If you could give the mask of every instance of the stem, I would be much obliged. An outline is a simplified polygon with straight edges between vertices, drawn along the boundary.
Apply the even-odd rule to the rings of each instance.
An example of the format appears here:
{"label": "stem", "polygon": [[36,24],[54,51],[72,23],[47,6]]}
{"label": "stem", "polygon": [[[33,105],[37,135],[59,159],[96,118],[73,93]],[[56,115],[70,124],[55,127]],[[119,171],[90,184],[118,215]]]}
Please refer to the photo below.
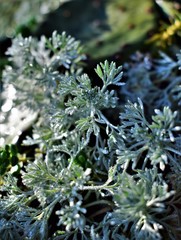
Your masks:
{"label": "stem", "polygon": [[100,210],[96,212],[91,215],[90,214],[90,218],[93,218],[104,213],[109,211],[110,209],[111,211],[111,207],[106,207],[102,209],[100,209]]}
{"label": "stem", "polygon": [[83,186],[79,189],[84,191],[87,190],[91,190],[95,191],[96,190],[100,190],[104,189],[110,191],[110,189],[118,185],[117,184],[116,182],[115,184],[108,186],[108,185],[112,180],[110,182],[109,178],[108,181],[105,182],[105,184],[98,186]]}
{"label": "stem", "polygon": [[58,195],[60,196],[58,197],[49,205],[45,208],[44,214],[46,214],[46,217],[48,220],[53,210],[55,205],[57,204],[55,203],[62,202],[64,201],[62,200],[61,202],[62,195]]}
{"label": "stem", "polygon": [[103,204],[113,206],[113,203],[109,201],[105,200],[97,200],[97,201],[89,203],[83,206],[84,207],[86,208],[91,207],[95,205]]}
{"label": "stem", "polygon": [[174,153],[180,156],[181,156],[181,151],[178,151],[170,147],[165,147],[165,149]]}

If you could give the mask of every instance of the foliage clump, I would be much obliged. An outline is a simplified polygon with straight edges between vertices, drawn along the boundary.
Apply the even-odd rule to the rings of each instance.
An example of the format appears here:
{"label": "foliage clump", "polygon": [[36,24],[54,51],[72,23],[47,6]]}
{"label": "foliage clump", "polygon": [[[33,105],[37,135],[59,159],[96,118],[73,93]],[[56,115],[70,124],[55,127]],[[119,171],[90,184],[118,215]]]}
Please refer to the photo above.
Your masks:
{"label": "foliage clump", "polygon": [[[156,62],[153,70],[145,67],[142,61],[136,63],[131,67],[127,63],[127,79],[124,85],[122,78],[122,67],[117,67],[115,63],[106,61],[97,65],[95,71],[97,75],[96,82],[83,72],[82,61],[84,59],[79,42],[64,33],[60,35],[54,32],[51,38],[42,37],[40,41],[30,38],[17,37],[7,52],[10,62],[3,73],[4,84],[12,84],[16,90],[15,106],[21,109],[25,107],[37,113],[37,118],[33,126],[33,135],[27,137],[23,144],[30,146],[36,145],[40,153],[34,153],[33,161],[29,159],[21,170],[19,180],[8,172],[4,177],[4,183],[1,188],[0,211],[0,234],[3,239],[86,239],[98,240],[105,239],[134,239],[138,240],[143,239],[153,240],[168,237],[172,239],[180,233],[181,229],[178,223],[174,228],[168,223],[175,219],[180,220],[180,211],[176,204],[181,198],[180,179],[179,175],[181,168],[180,155],[181,129],[180,124],[181,120],[178,106],[180,106],[180,79],[176,68],[180,67],[180,54],[177,61],[169,60],[168,56],[162,53],[162,59]],[[115,125],[107,112],[112,108],[118,116],[119,123]],[[131,86],[132,81],[137,86],[133,95]],[[166,88],[161,90],[160,85],[166,80]],[[142,83],[147,84],[148,88],[141,89]],[[147,73],[140,79],[140,71]],[[101,84],[96,84],[97,79],[101,80]],[[153,109],[145,109],[150,105]],[[164,98],[158,97],[161,93]],[[119,90],[113,90],[113,86]],[[122,101],[118,98],[122,95]]]}

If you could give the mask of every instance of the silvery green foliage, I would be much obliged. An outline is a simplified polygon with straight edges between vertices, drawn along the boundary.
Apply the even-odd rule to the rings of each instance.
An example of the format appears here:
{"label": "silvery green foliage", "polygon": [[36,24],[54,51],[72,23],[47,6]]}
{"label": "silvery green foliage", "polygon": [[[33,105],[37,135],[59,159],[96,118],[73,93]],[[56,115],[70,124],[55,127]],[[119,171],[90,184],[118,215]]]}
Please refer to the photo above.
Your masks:
{"label": "silvery green foliage", "polygon": [[[3,105],[4,108],[6,108],[2,114],[1,129],[3,129],[3,133],[1,133],[2,141],[6,144],[11,142],[9,141],[17,141],[20,134],[30,126],[35,120],[37,116],[37,113],[46,111],[46,106],[54,102],[57,97],[57,90],[62,78],[65,78],[65,70],[67,77],[70,73],[73,75],[79,75],[81,71],[80,62],[86,57],[81,53],[82,49],[80,43],[70,36],[67,36],[65,32],[59,35],[55,31],[49,39],[42,35],[40,40],[30,37],[24,38],[20,35],[12,41],[12,45],[6,53],[8,57],[10,65],[3,71],[4,91],[2,94],[2,99],[7,98]],[[60,74],[59,69],[62,68],[63,74]],[[17,122],[15,123],[15,117],[16,115]]]}
{"label": "silvery green foliage", "polygon": [[147,106],[149,114],[152,114],[154,108],[163,108],[164,106],[168,106],[173,108],[177,108],[180,106],[181,96],[180,97],[181,91],[180,87],[181,81],[179,71],[180,73],[180,59],[181,53],[177,54],[176,61],[164,53],[160,51],[160,58],[155,60],[152,59],[151,56],[138,53],[132,56],[131,63],[123,65],[127,73],[125,73],[127,80],[125,88],[121,88],[121,94],[125,96],[126,99],[135,102],[138,97],[142,99],[143,103]]}
{"label": "silvery green foliage", "polygon": [[[29,146],[37,144],[42,153],[35,155],[33,161],[29,161],[21,173],[21,183],[8,172],[4,177],[4,183],[1,189],[2,194],[0,200],[0,234],[2,239],[55,240],[63,239],[86,240],[135,240],[146,239],[151,240],[164,239],[161,233],[166,232],[170,237],[174,236],[165,222],[169,209],[169,200],[174,204],[173,198],[179,194],[178,187],[173,187],[165,177],[167,167],[171,169],[174,176],[179,176],[181,168],[180,133],[180,117],[179,112],[166,105],[159,109],[160,105],[156,106],[154,114],[147,114],[145,107],[146,94],[142,95],[144,102],[139,98],[133,102],[129,101],[125,106],[121,105],[120,124],[115,126],[106,116],[103,110],[119,108],[118,99],[114,90],[110,90],[113,84],[122,89],[126,88],[121,81],[122,75],[122,67],[116,67],[115,63],[106,61],[97,65],[95,71],[103,83],[98,86],[93,86],[91,77],[82,72],[79,62],[83,59],[83,55],[79,54],[79,44],[73,39],[64,34],[60,35],[53,33],[51,39],[41,38],[40,42],[31,38],[24,39],[20,36],[16,39],[8,52],[14,65],[5,69],[4,80],[14,85],[17,90],[20,103],[28,106],[39,112],[39,117],[34,125],[34,133],[32,138],[28,137],[24,143]],[[179,186],[180,181],[177,177],[175,186]],[[46,111],[39,111],[39,107],[45,107]],[[149,86],[154,85],[150,79]],[[179,225],[176,230],[181,231]]]}
{"label": "silvery green foliage", "polygon": [[[177,112],[172,112],[168,107],[164,107],[162,111],[155,109],[156,114],[152,116],[152,120],[150,124],[145,117],[143,104],[140,99],[138,99],[139,103],[134,103],[129,102],[125,107],[125,112],[121,113],[120,117],[122,124],[120,128],[123,140],[121,144],[118,144],[117,155],[118,153],[118,162],[126,168],[127,168],[131,161],[132,166],[133,170],[141,160],[143,170],[148,160],[153,165],[159,164],[159,168],[163,170],[168,163],[177,167],[181,164],[177,160],[181,154],[180,149],[177,148],[177,144],[179,144],[181,140],[181,136],[175,133],[180,132],[181,128],[180,126],[175,125],[177,114]],[[144,154],[144,160],[142,158]],[[173,136],[176,134],[176,137]]]}
{"label": "silvery green foliage", "polygon": [[120,181],[120,185],[114,189],[113,201],[115,202],[115,210],[107,215],[108,220],[110,225],[114,226],[115,228],[123,226],[125,232],[128,228],[130,232],[130,239],[134,239],[134,238],[142,240],[145,239],[162,239],[160,234],[159,234],[158,230],[163,228],[158,219],[156,220],[158,214],[164,212],[165,208],[164,201],[171,196],[175,192],[168,192],[168,186],[163,180],[161,175],[157,171],[155,167],[151,170],[145,169],[145,171],[139,171],[136,175],[132,176],[126,173],[117,176]]}
{"label": "silvery green foliage", "polygon": [[41,37],[40,41],[31,37],[24,38],[20,35],[14,39],[11,46],[6,53],[8,56],[11,65],[7,66],[3,73],[3,80],[5,83],[9,83],[13,84],[17,92],[17,101],[21,104],[26,103],[27,106],[32,105],[33,109],[38,109],[49,103],[49,101],[55,97],[57,88],[61,79],[61,75],[58,70],[62,66],[71,71],[76,71],[77,65],[84,57],[81,53],[80,43],[70,36],[66,36],[65,32],[60,35],[56,34],[58,33],[54,31],[51,38],[47,38],[44,36]]}
{"label": "silvery green foliage", "polygon": [[[0,213],[3,224],[0,229],[1,236],[12,235],[9,239],[13,239],[14,235],[20,236],[20,239],[24,239],[24,237],[28,237],[28,239],[47,239],[48,221],[52,212],[57,204],[62,208],[56,212],[60,218],[58,225],[61,224],[66,225],[66,229],[68,232],[73,228],[83,229],[85,222],[85,218],[82,214],[86,214],[86,209],[82,208],[81,205],[82,196],[78,191],[89,179],[90,170],[84,171],[80,166],[75,166],[71,170],[66,168],[56,174],[52,175],[49,170],[44,162],[40,161],[35,164],[32,164],[27,167],[27,172],[23,174],[23,183],[32,191],[23,191],[18,188],[16,184],[16,180],[9,175],[6,180],[8,184],[12,182],[11,186],[5,183],[3,190],[8,192],[8,196],[3,199],[0,204],[3,209],[4,210]],[[32,202],[37,199],[40,202],[36,209],[30,206]],[[6,221],[10,226],[4,230]],[[10,219],[9,217],[12,212],[14,212]],[[75,216],[72,211],[74,209]],[[16,225],[20,227],[16,229]],[[10,232],[14,230],[14,234]]]}

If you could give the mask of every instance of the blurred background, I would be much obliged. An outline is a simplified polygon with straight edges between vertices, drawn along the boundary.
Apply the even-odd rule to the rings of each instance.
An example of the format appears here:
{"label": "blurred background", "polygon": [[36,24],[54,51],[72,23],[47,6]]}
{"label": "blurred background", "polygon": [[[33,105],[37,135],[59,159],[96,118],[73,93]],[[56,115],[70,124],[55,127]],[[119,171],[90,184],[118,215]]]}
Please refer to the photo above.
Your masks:
{"label": "blurred background", "polygon": [[108,57],[121,51],[124,52],[124,48],[129,45],[127,50],[145,48],[151,47],[147,43],[154,42],[157,46],[162,47],[176,40],[180,35],[181,30],[180,21],[180,13],[181,5],[180,1],[172,0],[119,0],[51,0],[0,0],[0,52],[2,57],[7,45],[11,43],[9,39],[20,33],[24,36],[34,35],[38,37],[42,35],[50,36],[55,29],[59,32],[65,31],[83,43],[85,47],[85,51],[90,57],[95,59]]}

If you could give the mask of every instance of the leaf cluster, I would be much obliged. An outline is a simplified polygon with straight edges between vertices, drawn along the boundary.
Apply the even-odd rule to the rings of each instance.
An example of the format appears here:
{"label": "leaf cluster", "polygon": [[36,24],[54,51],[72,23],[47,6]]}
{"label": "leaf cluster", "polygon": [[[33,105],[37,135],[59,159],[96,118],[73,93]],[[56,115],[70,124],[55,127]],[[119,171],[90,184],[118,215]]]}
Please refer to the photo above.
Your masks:
{"label": "leaf cluster", "polygon": [[[180,77],[174,68],[179,67],[180,57],[173,67],[166,57],[158,63],[159,69],[155,68],[154,75],[158,77],[155,81],[151,79],[152,72],[141,63],[136,63],[137,69],[133,66],[130,70],[130,74],[124,86],[121,80],[122,76],[122,67],[116,67],[115,63],[106,61],[97,65],[95,71],[102,84],[94,86],[90,77],[86,74],[82,73],[81,62],[84,58],[79,49],[79,43],[64,33],[59,36],[55,31],[49,39],[42,37],[40,41],[30,38],[17,37],[8,51],[13,66],[6,68],[3,74],[5,82],[13,84],[17,91],[17,102],[39,112],[32,137],[28,137],[23,143],[29,146],[37,144],[41,154],[35,154],[33,161],[29,161],[25,168],[21,170],[21,177],[20,182],[8,172],[4,177],[4,184],[1,188],[2,195],[0,201],[0,233],[3,239],[69,239],[96,240],[107,239],[122,240],[128,239],[135,240],[146,239],[150,240],[163,239],[165,235],[173,239],[181,230],[178,223],[174,229],[169,227],[167,215],[170,214],[171,220],[176,216],[179,221],[179,213],[176,199],[180,199],[180,180],[179,176],[181,168],[180,155],[181,157],[180,144],[181,140],[180,113],[178,108],[180,92],[175,93],[174,103],[166,101],[176,86],[180,85]],[[106,110],[115,109],[119,110],[120,122],[116,126],[106,115]],[[116,91],[111,89],[114,84],[118,87],[123,97],[123,104],[119,101]],[[159,91],[160,82],[168,80],[168,88]],[[147,99],[152,94],[166,96],[160,104],[161,98]],[[171,70],[168,74],[160,72],[162,68],[166,69],[166,65]],[[147,111],[146,106],[152,103],[155,111]],[[131,94],[131,83],[139,87]],[[148,88],[142,88],[142,82],[148,84]],[[171,176],[175,176],[173,182],[169,180]]]}

